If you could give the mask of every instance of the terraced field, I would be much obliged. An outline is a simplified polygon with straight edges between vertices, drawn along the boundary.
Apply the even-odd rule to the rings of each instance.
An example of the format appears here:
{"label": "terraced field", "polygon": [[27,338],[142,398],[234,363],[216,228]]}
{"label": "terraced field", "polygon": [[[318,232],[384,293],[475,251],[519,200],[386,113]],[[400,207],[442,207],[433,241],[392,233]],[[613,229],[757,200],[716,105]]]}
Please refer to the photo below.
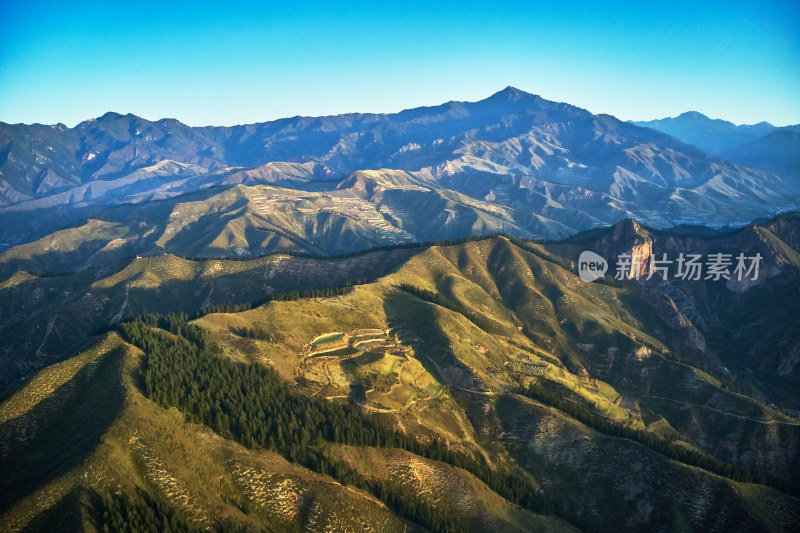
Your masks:
{"label": "terraced field", "polygon": [[[423,369],[415,357],[414,348],[424,343],[415,332],[402,322],[390,322],[383,328],[360,328],[345,332],[329,332],[318,336],[304,347],[302,353],[303,361],[296,373],[305,381],[322,387],[314,392],[322,394],[328,399],[348,398],[361,404],[364,408],[376,412],[394,412],[418,401],[432,398],[424,395],[431,387],[420,387],[417,383]],[[409,387],[417,392],[409,395]],[[443,391],[439,387],[437,395]]]}

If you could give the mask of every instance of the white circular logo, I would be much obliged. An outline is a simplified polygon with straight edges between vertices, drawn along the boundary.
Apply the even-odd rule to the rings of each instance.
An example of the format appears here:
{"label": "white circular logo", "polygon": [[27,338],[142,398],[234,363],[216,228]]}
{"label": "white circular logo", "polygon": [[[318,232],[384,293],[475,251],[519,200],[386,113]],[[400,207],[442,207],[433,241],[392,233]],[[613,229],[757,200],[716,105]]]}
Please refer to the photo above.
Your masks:
{"label": "white circular logo", "polygon": [[608,263],[603,257],[591,251],[584,251],[579,255],[578,266],[578,271],[580,279],[585,282],[592,282],[603,277],[608,269]]}

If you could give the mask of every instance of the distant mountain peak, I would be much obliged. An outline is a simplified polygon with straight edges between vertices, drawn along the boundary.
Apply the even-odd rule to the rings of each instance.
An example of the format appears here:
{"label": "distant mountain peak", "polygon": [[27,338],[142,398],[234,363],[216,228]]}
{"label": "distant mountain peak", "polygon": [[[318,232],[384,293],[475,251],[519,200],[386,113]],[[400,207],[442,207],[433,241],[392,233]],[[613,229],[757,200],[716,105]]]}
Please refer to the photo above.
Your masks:
{"label": "distant mountain peak", "polygon": [[681,118],[704,119],[709,120],[710,118],[702,113],[695,111],[688,111],[683,113],[682,113],[675,118]]}
{"label": "distant mountain peak", "polygon": [[[122,118],[126,116],[119,113],[112,111],[108,111],[96,120],[114,120]],[[129,116],[133,116],[134,115],[128,114]]]}
{"label": "distant mountain peak", "polygon": [[473,103],[464,103],[469,106],[476,106],[496,111],[505,112],[523,113],[533,111],[554,111],[570,113],[585,117],[591,115],[589,111],[569,104],[548,100],[538,95],[527,92],[512,86],[507,86],[506,88],[493,94],[487,98]]}
{"label": "distant mountain peak", "polygon": [[631,121],[635,125],[653,128],[673,136],[684,142],[694,145],[714,155],[718,155],[739,145],[750,142],[775,130],[775,126],[767,122],[750,125],[738,125],[723,119],[713,119],[697,111],[687,111],[675,117],[666,117],[659,119],[647,121]]}
{"label": "distant mountain peak", "polygon": [[507,87],[489,97],[490,100],[494,100],[505,99],[511,101],[517,101],[525,99],[542,99],[537,95],[532,94],[512,86],[507,86]]}

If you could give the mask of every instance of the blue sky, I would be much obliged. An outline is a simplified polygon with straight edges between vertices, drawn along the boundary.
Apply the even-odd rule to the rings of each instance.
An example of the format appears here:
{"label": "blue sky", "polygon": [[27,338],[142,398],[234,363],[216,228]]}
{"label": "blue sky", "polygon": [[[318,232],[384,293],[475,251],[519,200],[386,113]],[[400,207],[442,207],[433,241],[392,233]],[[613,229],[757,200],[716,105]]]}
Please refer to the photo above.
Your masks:
{"label": "blue sky", "polygon": [[627,120],[659,118],[691,110],[743,124],[764,120],[780,125],[800,123],[800,2],[530,2],[371,2],[367,3],[171,2],[53,2],[0,0],[0,121],[74,124],[109,111],[130,112],[149,119],[173,117],[191,125],[226,125],[258,122],[287,116],[335,114],[346,112],[389,112],[452,100],[480,100],[508,85]]}

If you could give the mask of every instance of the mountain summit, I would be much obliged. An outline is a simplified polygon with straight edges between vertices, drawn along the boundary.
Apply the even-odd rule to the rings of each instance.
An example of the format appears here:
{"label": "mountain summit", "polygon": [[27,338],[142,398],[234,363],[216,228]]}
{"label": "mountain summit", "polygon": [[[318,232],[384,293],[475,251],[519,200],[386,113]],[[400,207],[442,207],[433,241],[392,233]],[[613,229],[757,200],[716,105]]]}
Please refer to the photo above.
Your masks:
{"label": "mountain summit", "polygon": [[500,101],[500,100],[515,101],[527,100],[540,101],[544,100],[540,96],[526,92],[512,86],[507,86],[506,88],[494,94],[485,100],[489,100]]}

